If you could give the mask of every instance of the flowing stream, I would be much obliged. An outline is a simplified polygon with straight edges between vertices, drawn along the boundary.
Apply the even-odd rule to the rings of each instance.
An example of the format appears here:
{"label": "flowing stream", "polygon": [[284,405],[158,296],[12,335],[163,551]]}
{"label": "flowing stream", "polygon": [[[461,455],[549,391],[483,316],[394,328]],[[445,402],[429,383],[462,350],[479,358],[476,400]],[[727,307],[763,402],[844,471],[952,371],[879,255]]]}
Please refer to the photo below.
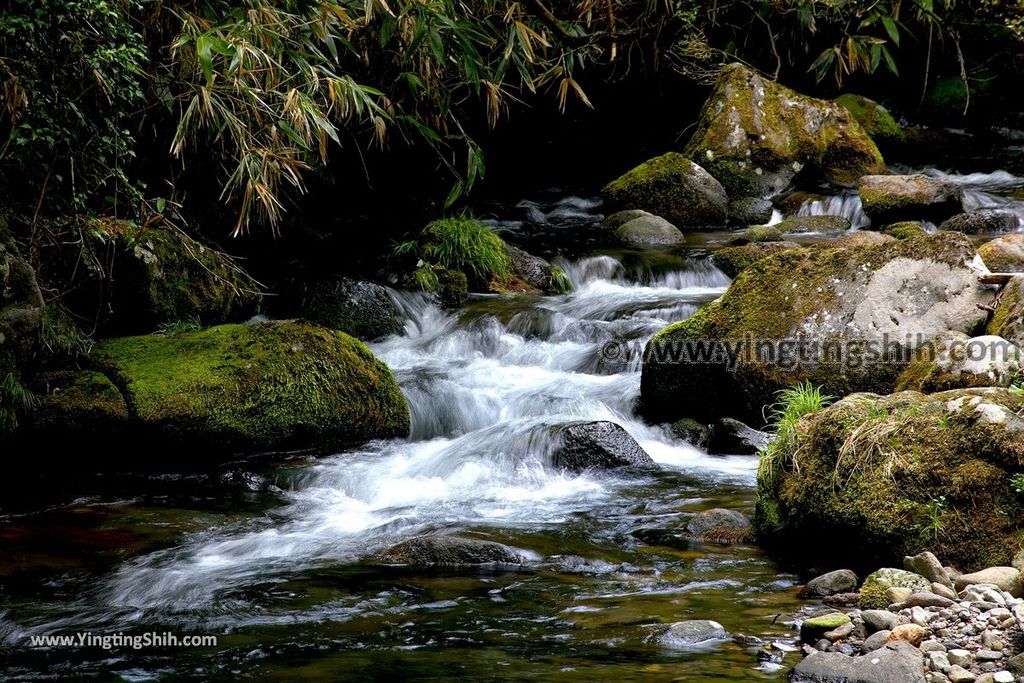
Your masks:
{"label": "flowing stream", "polygon": [[[753,456],[711,456],[634,417],[640,382],[639,351],[650,336],[723,293],[730,282],[706,256],[730,237],[727,233],[690,234],[686,245],[662,252],[597,248],[597,200],[560,196],[548,202],[520,202],[517,217],[495,222],[530,249],[560,242],[558,262],[575,285],[572,294],[541,297],[476,296],[461,312],[443,311],[422,294],[392,293],[405,321],[403,333],[372,344],[374,352],[393,369],[411,408],[410,438],[377,442],[325,457],[281,454],[216,465],[205,471],[170,475],[141,471],[44,482],[48,498],[37,499],[37,487],[8,483],[0,531],[0,677],[19,680],[66,678],[137,681],[245,678],[284,680],[510,679],[515,680],[679,680],[709,683],[784,679],[794,632],[788,616],[799,610],[795,578],[752,546],[722,547],[689,543],[679,534],[692,514],[717,506],[752,513],[757,459]],[[578,420],[610,420],[623,426],[660,465],[655,471],[564,472],[552,465],[551,426]],[[527,560],[521,568],[491,567],[464,572],[375,566],[372,554],[397,542],[427,533],[455,533],[509,544]],[[186,649],[25,648],[33,635],[147,633],[216,634],[217,646]],[[1020,177],[996,173],[946,177],[962,183],[971,206],[998,205],[1024,217]],[[653,638],[657,625],[688,619],[714,619],[737,638],[696,650],[666,648]],[[848,192],[805,204],[804,213],[839,212],[864,225],[859,200]],[[770,658],[758,645],[780,643]]]}
{"label": "flowing stream", "polygon": [[[772,618],[794,607],[793,582],[753,547],[692,546],[678,535],[692,513],[718,505],[751,512],[756,457],[712,457],[633,416],[639,392],[639,348],[651,334],[721,294],[730,282],[704,255],[681,252],[619,252],[562,262],[576,289],[569,295],[525,298],[478,297],[459,313],[443,311],[422,294],[394,293],[406,320],[404,332],[373,345],[375,353],[392,367],[411,405],[411,438],[385,441],[324,458],[235,464],[216,474],[218,495],[242,496],[246,505],[221,506],[189,488],[205,486],[194,478],[149,477],[145,486],[159,489],[142,498],[119,499],[109,491],[79,501],[76,508],[16,519],[22,552],[34,533],[57,524],[74,526],[85,547],[118,532],[132,536],[94,554],[100,567],[83,567],[52,577],[42,590],[13,587],[0,605],[0,638],[18,680],[50,673],[109,674],[124,680],[206,677],[222,674],[278,678],[366,679],[398,676],[591,680],[632,678],[732,681],[778,677],[779,664],[758,662],[754,649],[730,641],[702,651],[668,650],[652,641],[653,625],[691,618],[715,618],[736,634],[788,640],[793,629]],[[510,544],[528,559],[522,569],[494,568],[457,572],[383,568],[366,561],[374,552],[414,535],[451,531]],[[656,472],[566,472],[552,466],[550,426],[576,420],[612,420],[627,429],[661,466]],[[15,647],[35,634],[145,632],[217,634],[216,648],[172,651],[30,650]],[[0,576],[18,576],[11,560],[0,564]]]}

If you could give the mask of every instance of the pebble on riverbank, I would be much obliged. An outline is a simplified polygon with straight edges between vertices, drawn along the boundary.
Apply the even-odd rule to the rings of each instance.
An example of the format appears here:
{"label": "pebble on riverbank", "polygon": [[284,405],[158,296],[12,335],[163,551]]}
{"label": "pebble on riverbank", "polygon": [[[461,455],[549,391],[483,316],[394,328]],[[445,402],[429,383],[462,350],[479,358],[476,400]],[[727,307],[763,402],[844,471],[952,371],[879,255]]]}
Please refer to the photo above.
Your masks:
{"label": "pebble on riverbank", "polygon": [[[913,592],[884,609],[851,609],[822,613],[820,609],[808,608],[807,614],[797,616],[806,657],[793,671],[791,680],[800,683],[826,680],[841,683],[857,681],[901,681],[906,679],[908,663],[919,662],[922,677],[913,679],[933,683],[1011,683],[1024,680],[1024,656],[1021,652],[1024,600],[1020,598],[1020,571],[1012,567],[989,568],[971,575],[951,576],[931,553],[905,558],[905,566],[923,573]],[[812,627],[819,622],[837,623],[844,618],[846,627],[826,630]],[[879,570],[884,573],[905,575],[904,570]],[[884,651],[886,656],[863,656]],[[893,649],[895,643],[903,643],[902,649]]]}

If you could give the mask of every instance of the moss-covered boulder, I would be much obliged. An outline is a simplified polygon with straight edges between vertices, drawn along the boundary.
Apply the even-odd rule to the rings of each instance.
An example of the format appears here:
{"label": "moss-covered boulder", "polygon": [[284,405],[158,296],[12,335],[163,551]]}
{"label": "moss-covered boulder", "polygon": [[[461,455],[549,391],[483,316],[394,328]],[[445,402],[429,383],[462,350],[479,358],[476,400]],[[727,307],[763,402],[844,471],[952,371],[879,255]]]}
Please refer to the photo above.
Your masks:
{"label": "moss-covered boulder", "polygon": [[1015,231],[1021,226],[1016,215],[1012,212],[995,209],[980,209],[956,214],[946,220],[940,225],[940,229],[945,230],[962,232],[966,234],[996,234]]}
{"label": "moss-covered boulder", "polygon": [[987,267],[993,272],[1010,273],[1024,273],[1024,234],[1017,233],[997,238],[982,245],[978,248],[978,253]]}
{"label": "moss-covered boulder", "polygon": [[46,372],[34,380],[38,388],[39,403],[30,416],[27,438],[53,443],[85,442],[91,444],[117,441],[128,433],[130,418],[127,404],[121,392],[105,374],[92,370]]}
{"label": "moss-covered boulder", "polygon": [[912,390],[930,393],[960,388],[983,387],[1009,387],[1021,372],[1024,355],[1016,345],[998,336],[987,335],[971,338],[965,334],[957,332],[947,332],[921,349],[917,357],[898,378],[896,391]]}
{"label": "moss-covered boulder", "polygon": [[728,198],[721,184],[700,166],[681,154],[672,152],[646,161],[605,186],[602,192],[607,204],[615,210],[641,209],[662,217],[678,227],[694,228],[723,226],[726,222],[728,213]]}
{"label": "moss-covered boulder", "polygon": [[779,231],[785,234],[810,233],[834,233],[848,231],[851,227],[851,223],[846,217],[831,215],[809,215],[807,216],[795,216],[782,221],[775,226]]}
{"label": "moss-covered boulder", "polygon": [[414,567],[448,567],[452,568],[485,565],[519,565],[524,563],[525,557],[510,547],[496,542],[477,539],[438,535],[418,537],[398,543],[384,550],[373,557],[373,562],[380,564],[413,566]]}
{"label": "moss-covered boulder", "polygon": [[110,248],[113,267],[108,272],[112,329],[123,333],[150,332],[162,324],[195,319],[209,325],[244,319],[257,312],[261,298],[259,286],[227,255],[199,242],[180,230],[161,223],[143,226],[121,220],[95,220],[89,233]]}
{"label": "moss-covered boulder", "polygon": [[905,133],[887,109],[878,103],[866,97],[850,93],[846,93],[836,98],[836,103],[847,109],[864,129],[881,148],[891,150],[905,140]]}
{"label": "moss-covered boulder", "polygon": [[683,153],[701,165],[722,184],[731,196],[762,196],[784,190],[798,174],[809,179],[852,184],[862,175],[884,173],[885,165],[876,145],[847,109],[838,104],[801,95],[768,79],[741,64],[730,64],[722,69],[712,93],[700,114],[697,129]]}
{"label": "moss-covered boulder", "polygon": [[759,242],[727,247],[715,251],[712,255],[712,263],[730,278],[735,278],[745,269],[762,259],[773,254],[792,249],[797,249],[801,246],[794,242]]}
{"label": "moss-covered boulder", "polygon": [[146,438],[146,448],[178,447],[185,443],[203,451],[247,451],[289,448],[316,448],[358,443],[369,439],[406,436],[409,428],[409,410],[390,370],[361,343],[348,335],[308,324],[279,322],[244,325],[226,325],[189,333],[127,337],[102,342],[93,354],[98,364],[124,395],[133,426]]}
{"label": "moss-covered boulder", "polygon": [[684,241],[685,237],[682,232],[668,221],[661,217],[642,210],[625,210],[616,213],[606,218],[603,224],[606,229],[612,230],[615,240],[625,246],[643,248],[670,246]]}
{"label": "moss-covered boulder", "polygon": [[1011,478],[1024,472],[1024,397],[1002,388],[956,390],[928,395],[906,391],[891,395],[855,394],[801,420],[760,464],[755,524],[760,542],[813,551],[816,560],[887,563],[929,549],[957,567],[969,570],[1008,563],[1020,548],[1023,530],[1019,495],[1012,489]]}
{"label": "moss-covered boulder", "polygon": [[998,304],[986,327],[986,333],[1004,338],[1020,347],[1024,348],[1024,275],[1012,278],[1005,286],[1000,294]]}
{"label": "moss-covered boulder", "polygon": [[883,234],[891,236],[897,239],[908,239],[927,234],[927,232],[921,223],[912,221],[903,221],[896,223],[890,224],[883,230]]}
{"label": "moss-covered boulder", "polygon": [[336,278],[312,282],[307,289],[302,308],[304,318],[321,325],[366,340],[373,340],[397,333],[401,330],[401,321],[398,309],[385,287],[375,283],[344,278]]}
{"label": "moss-covered boulder", "polygon": [[784,241],[784,235],[776,226],[760,225],[754,225],[740,232],[726,244],[730,246],[740,246],[751,243],[774,242]]}
{"label": "moss-covered boulder", "polygon": [[683,416],[711,420],[723,414],[760,421],[763,407],[774,402],[777,391],[806,380],[825,387],[826,394],[837,395],[869,390],[887,394],[910,359],[909,350],[949,330],[972,333],[984,324],[986,314],[977,305],[990,303],[993,294],[977,282],[974,247],[966,236],[956,233],[941,233],[905,241],[885,237],[885,243],[837,248],[822,247],[782,251],[756,261],[743,270],[726,293],[687,320],[668,327],[654,337],[645,349],[641,386],[642,410],[651,417],[666,422]]}
{"label": "moss-covered boulder", "polygon": [[858,190],[865,213],[877,226],[903,221],[924,220],[938,223],[962,211],[961,189],[956,185],[941,179],[923,175],[868,175],[859,179]]}

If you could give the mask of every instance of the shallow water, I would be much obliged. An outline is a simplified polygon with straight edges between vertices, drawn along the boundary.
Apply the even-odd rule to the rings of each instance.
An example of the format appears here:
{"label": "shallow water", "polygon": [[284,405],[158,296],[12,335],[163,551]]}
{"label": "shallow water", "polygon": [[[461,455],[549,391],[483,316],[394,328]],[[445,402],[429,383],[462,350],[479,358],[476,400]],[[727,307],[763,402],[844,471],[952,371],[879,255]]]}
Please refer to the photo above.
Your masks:
{"label": "shallow water", "polygon": [[[695,233],[677,250],[643,252],[598,248],[601,206],[591,198],[520,202],[516,216],[498,222],[517,241],[555,258],[574,282],[573,294],[547,297],[476,297],[462,312],[444,312],[420,294],[394,293],[405,317],[404,333],[372,345],[376,354],[392,367],[411,406],[411,438],[386,441],[322,458],[283,454],[241,461],[185,474],[121,473],[7,483],[0,529],[0,676],[14,680],[73,678],[124,680],[247,678],[282,680],[442,679],[727,681],[780,680],[797,655],[761,664],[757,646],[738,639],[694,650],[669,650],[650,639],[656,625],[695,617],[719,620],[733,635],[791,641],[797,579],[756,548],[694,545],[678,536],[691,514],[714,506],[752,512],[756,457],[711,457],[632,415],[639,392],[639,355],[642,343],[663,326],[682,319],[723,292],[730,282],[706,257],[729,233]],[[574,420],[613,420],[630,432],[660,465],[655,472],[561,472],[551,464],[550,426]],[[452,532],[511,544],[528,560],[522,568],[449,572],[379,567],[367,561],[373,553],[403,539],[434,532]],[[218,635],[218,646],[193,649],[25,648],[32,635],[87,632],[102,634],[158,632]],[[975,202],[997,201],[1018,211],[1019,179],[1006,173],[960,178]],[[854,219],[860,206],[847,192],[832,201]]]}

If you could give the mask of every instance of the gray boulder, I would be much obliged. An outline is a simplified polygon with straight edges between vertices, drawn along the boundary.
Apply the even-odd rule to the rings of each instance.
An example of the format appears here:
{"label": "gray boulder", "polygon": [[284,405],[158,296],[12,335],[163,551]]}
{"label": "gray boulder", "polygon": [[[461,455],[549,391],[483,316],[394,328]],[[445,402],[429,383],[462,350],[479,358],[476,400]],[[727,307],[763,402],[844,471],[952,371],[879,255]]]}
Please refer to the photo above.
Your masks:
{"label": "gray boulder", "polygon": [[611,229],[613,234],[618,241],[626,245],[643,248],[663,246],[669,246],[684,241],[685,237],[680,230],[663,218],[645,211],[637,210],[630,210],[613,214],[605,220],[604,226]]}
{"label": "gray boulder", "polygon": [[792,672],[790,680],[794,683],[925,683],[922,654],[918,649],[905,643],[891,643],[883,648],[855,657],[833,652],[814,652],[799,663]]}
{"label": "gray boulder", "polygon": [[674,623],[660,629],[655,638],[660,645],[671,648],[683,648],[711,644],[729,639],[729,635],[720,623],[709,620],[688,620]]}
{"label": "gray boulder", "polygon": [[938,223],[962,211],[962,199],[960,187],[945,180],[923,175],[870,175],[859,178],[858,189],[864,210],[875,226],[881,226],[901,221],[924,220]]}
{"label": "gray boulder", "polygon": [[596,421],[570,424],[557,428],[556,433],[558,443],[552,455],[553,464],[557,467],[574,472],[579,472],[589,469],[608,469],[625,466],[638,467],[655,467],[654,461],[622,427],[614,423],[605,421]]}
{"label": "gray boulder", "polygon": [[994,209],[983,209],[956,214],[941,223],[940,229],[945,230],[962,232],[968,234],[981,234],[1011,232],[1017,230],[1019,221],[1014,213]]}
{"label": "gray boulder", "polygon": [[744,455],[753,455],[767,448],[773,438],[771,434],[754,429],[734,418],[720,418],[714,424],[712,430],[712,437],[709,452],[713,454]]}
{"label": "gray boulder", "polygon": [[674,225],[690,228],[705,228],[725,225],[727,217],[728,198],[721,184],[700,166],[681,154],[671,152],[645,162],[605,186],[602,193],[607,204],[614,209],[642,209],[664,217]]}
{"label": "gray boulder", "polygon": [[375,563],[382,564],[418,566],[441,566],[452,567],[497,564],[520,565],[525,559],[510,547],[495,542],[451,536],[425,536],[408,540],[394,545],[379,553],[373,558]]}
{"label": "gray boulder", "polygon": [[951,588],[953,584],[941,563],[934,554],[928,551],[925,551],[916,555],[904,557],[904,569],[919,575],[932,582],[936,582]]}
{"label": "gray boulder", "polygon": [[881,631],[890,631],[901,623],[900,617],[896,614],[888,610],[882,610],[873,609],[869,610],[862,610],[861,615],[866,631],[869,634]]}
{"label": "gray boulder", "polygon": [[768,222],[772,217],[774,206],[770,200],[759,197],[744,197],[730,201],[728,208],[728,220],[731,225],[740,226],[761,225]]}
{"label": "gray boulder", "polygon": [[978,253],[990,271],[1004,273],[1024,273],[1024,234],[1016,233],[1000,237],[985,243],[978,248]]}
{"label": "gray boulder", "polygon": [[308,288],[303,303],[303,318],[323,326],[340,331],[364,340],[375,340],[401,331],[400,312],[385,287],[372,282],[343,278],[315,281]]}
{"label": "gray boulder", "polygon": [[818,576],[807,583],[799,592],[798,597],[805,598],[816,598],[855,591],[858,584],[858,577],[852,570],[841,569]]}
{"label": "gray boulder", "polygon": [[702,450],[707,450],[709,446],[711,438],[711,430],[706,426],[695,420],[688,418],[684,418],[673,422],[670,426],[670,430],[674,436]]}

